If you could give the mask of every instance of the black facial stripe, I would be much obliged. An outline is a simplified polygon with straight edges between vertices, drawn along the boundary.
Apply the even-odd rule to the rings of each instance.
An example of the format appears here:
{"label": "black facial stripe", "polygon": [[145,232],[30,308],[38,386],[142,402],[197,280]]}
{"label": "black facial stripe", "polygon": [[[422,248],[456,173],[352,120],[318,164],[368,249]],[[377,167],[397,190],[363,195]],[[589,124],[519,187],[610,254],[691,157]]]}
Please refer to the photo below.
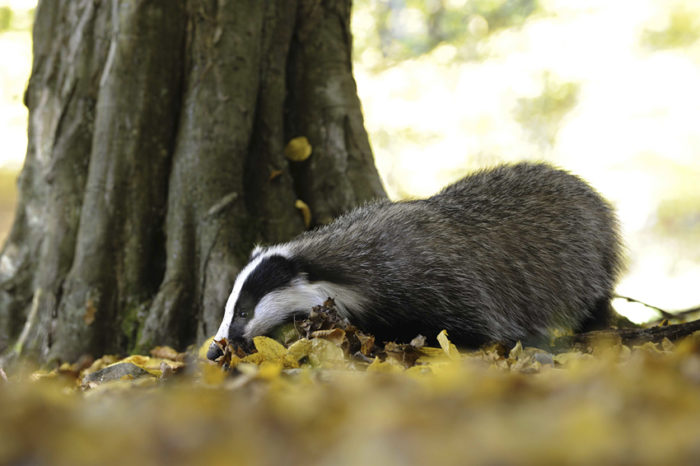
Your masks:
{"label": "black facial stripe", "polygon": [[273,255],[263,259],[253,271],[249,274],[241,288],[241,295],[247,295],[254,303],[253,307],[264,296],[269,292],[289,284],[300,272],[299,268],[296,262],[279,255]]}

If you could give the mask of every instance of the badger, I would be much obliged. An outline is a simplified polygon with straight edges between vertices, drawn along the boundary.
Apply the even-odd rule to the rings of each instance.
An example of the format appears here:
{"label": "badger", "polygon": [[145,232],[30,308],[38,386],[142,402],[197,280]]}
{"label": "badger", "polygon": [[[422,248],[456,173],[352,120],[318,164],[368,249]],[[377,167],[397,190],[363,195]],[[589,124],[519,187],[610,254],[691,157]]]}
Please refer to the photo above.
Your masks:
{"label": "badger", "polygon": [[[227,338],[231,342],[249,343],[254,336],[269,334],[275,328],[309,312],[312,308],[332,297],[339,313],[357,327],[382,341],[407,341],[420,334],[432,339],[444,328],[453,342],[463,347],[476,347],[492,341],[506,344],[546,337],[554,327],[582,331],[604,326],[610,317],[612,291],[622,267],[621,244],[616,217],[609,203],[581,178],[544,163],[520,163],[503,165],[470,174],[430,198],[395,202],[379,201],[356,208],[327,225],[305,233],[286,243],[253,249],[249,262],[237,276],[215,339]],[[222,352],[214,342],[207,355],[215,360]]]}

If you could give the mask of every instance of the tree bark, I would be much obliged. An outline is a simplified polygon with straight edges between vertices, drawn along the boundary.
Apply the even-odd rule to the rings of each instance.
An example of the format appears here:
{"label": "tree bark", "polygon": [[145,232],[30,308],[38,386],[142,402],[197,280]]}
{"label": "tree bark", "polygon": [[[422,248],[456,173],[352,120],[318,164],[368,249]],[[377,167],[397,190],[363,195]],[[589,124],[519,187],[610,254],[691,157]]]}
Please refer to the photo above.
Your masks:
{"label": "tree bark", "polygon": [[[180,348],[215,333],[234,279],[254,244],[286,241],[305,228],[294,201],[299,198],[310,206],[314,224],[324,223],[358,203],[385,196],[375,168],[362,117],[351,67],[350,0],[132,0],[40,0],[34,30],[34,65],[25,98],[30,114],[28,151],[19,182],[20,196],[14,225],[0,256],[0,348],[34,355],[43,360],[73,360],[85,353],[126,352],[164,343]],[[288,162],[283,155],[287,141],[304,135],[313,147],[312,157],[303,162]]]}

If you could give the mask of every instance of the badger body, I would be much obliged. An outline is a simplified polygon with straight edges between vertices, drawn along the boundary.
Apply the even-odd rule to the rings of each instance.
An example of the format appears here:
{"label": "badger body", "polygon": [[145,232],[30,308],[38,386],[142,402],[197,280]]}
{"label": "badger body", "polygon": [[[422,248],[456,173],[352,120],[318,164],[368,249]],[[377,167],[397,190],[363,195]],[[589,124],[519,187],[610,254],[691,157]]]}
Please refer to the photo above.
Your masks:
{"label": "badger body", "polygon": [[[580,330],[602,325],[608,317],[613,289],[621,268],[621,249],[617,221],[610,205],[582,179],[542,163],[522,163],[485,170],[469,175],[427,199],[396,202],[383,201],[362,206],[342,216],[330,224],[305,233],[288,243],[254,250],[249,263],[236,278],[216,339],[245,340],[263,334],[333,297],[339,311],[355,325],[382,340],[408,341],[419,333],[431,338],[445,328],[453,342],[471,348],[493,340],[508,343],[544,336],[553,328],[562,327]],[[213,345],[209,357],[216,358],[219,352]]]}

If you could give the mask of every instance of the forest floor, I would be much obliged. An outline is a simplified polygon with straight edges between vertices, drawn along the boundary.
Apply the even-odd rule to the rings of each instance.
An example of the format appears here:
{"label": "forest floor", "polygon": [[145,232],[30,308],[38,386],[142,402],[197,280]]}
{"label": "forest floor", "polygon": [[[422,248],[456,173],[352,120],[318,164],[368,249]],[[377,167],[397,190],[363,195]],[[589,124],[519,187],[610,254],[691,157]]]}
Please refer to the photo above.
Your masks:
{"label": "forest floor", "polygon": [[497,344],[474,351],[458,351],[443,331],[438,337],[439,346],[427,348],[419,337],[410,344],[374,344],[373,338],[350,326],[312,320],[300,329],[302,338],[286,345],[270,338],[256,337],[251,355],[220,341],[226,354],[214,363],[204,358],[210,342],[183,354],[166,347],[155,348],[149,356],[86,358],[50,371],[16,365],[0,378],[0,464],[56,465],[107,464],[326,464],[332,465],[573,464],[700,464],[700,331],[681,340],[628,346],[607,339],[576,351],[557,352],[517,345],[509,350]]}

